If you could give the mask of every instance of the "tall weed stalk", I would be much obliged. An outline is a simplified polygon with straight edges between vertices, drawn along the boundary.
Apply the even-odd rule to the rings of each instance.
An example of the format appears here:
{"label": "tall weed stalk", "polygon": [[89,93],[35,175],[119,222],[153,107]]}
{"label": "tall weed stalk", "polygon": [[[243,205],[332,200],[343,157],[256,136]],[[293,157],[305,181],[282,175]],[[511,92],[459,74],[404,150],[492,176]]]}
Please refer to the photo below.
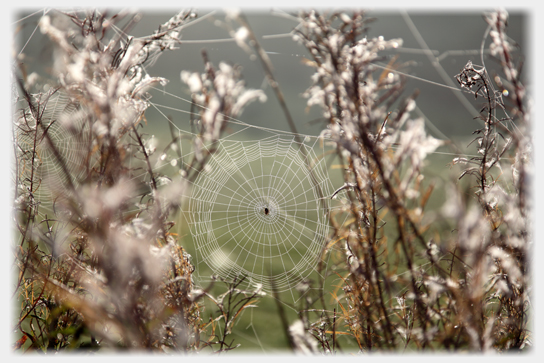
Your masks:
{"label": "tall weed stalk", "polygon": [[[339,321],[344,326],[343,333],[353,337],[361,351],[388,350],[452,350],[467,349],[475,351],[521,349],[530,344],[528,327],[530,298],[529,255],[531,248],[531,225],[528,182],[531,174],[531,147],[527,95],[521,80],[521,63],[512,53],[514,46],[506,34],[507,14],[503,11],[485,14],[484,19],[489,25],[490,51],[502,67],[503,74],[489,75],[485,66],[475,67],[470,61],[456,77],[460,85],[485,101],[479,116],[485,126],[474,132],[479,156],[471,159],[457,157],[451,163],[465,166],[459,178],[470,178],[468,194],[457,184],[453,184],[440,214],[425,211],[434,185],[425,181],[422,171],[426,157],[442,145],[442,141],[426,135],[423,119],[412,117],[417,92],[400,100],[404,79],[397,71],[404,67],[392,59],[384,70],[375,64],[386,59],[380,53],[401,46],[402,39],[368,38],[365,33],[369,20],[364,13],[320,13],[312,11],[301,13],[294,38],[306,47],[312,57],[306,63],[315,69],[311,87],[307,89],[308,106],[320,107],[327,124],[321,136],[335,143],[345,184],[332,197],[344,199],[345,209],[330,216],[334,230],[329,249],[324,249],[324,255],[344,254],[340,263],[347,271],[341,278],[343,289],[334,296],[339,305],[333,320],[330,316],[322,317],[307,329],[317,335],[325,352],[339,349],[333,343]],[[451,228],[442,230],[445,222]]]}

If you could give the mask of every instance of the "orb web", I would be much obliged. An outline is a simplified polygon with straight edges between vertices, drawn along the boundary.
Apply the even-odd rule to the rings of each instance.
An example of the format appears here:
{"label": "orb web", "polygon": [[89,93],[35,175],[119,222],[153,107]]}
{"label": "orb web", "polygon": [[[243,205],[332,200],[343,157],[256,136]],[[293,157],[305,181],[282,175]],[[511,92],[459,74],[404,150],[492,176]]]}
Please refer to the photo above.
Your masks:
{"label": "orb web", "polygon": [[83,167],[85,158],[87,154],[86,143],[82,137],[81,128],[85,126],[86,113],[64,93],[57,91],[48,98],[38,109],[42,126],[38,125],[36,118],[30,111],[28,107],[19,114],[15,130],[18,158],[21,162],[18,170],[19,178],[28,188],[35,198],[45,209],[49,209],[54,196],[64,189],[68,177],[50,146],[45,131],[55,147],[70,177],[75,181],[84,172]]}
{"label": "orb web", "polygon": [[[195,242],[198,259],[207,264],[216,275],[229,279],[245,276],[252,285],[262,284],[264,290],[286,291],[293,288],[314,270],[329,233],[328,202],[322,195],[330,195],[332,187],[328,177],[324,159],[317,157],[313,145],[297,143],[293,137],[277,136],[257,141],[221,141],[218,150],[194,182],[189,207],[191,214],[191,231]],[[299,148],[304,148],[309,164]]]}

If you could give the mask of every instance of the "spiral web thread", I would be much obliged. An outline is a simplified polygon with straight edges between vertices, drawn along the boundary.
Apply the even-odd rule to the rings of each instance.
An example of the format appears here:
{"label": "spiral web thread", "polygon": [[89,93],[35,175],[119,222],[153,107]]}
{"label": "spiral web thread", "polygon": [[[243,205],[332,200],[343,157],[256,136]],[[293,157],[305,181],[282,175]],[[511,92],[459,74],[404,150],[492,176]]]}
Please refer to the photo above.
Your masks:
{"label": "spiral web thread", "polygon": [[[220,142],[220,147],[197,178],[193,186],[188,209],[191,232],[195,242],[198,260],[206,263],[216,275],[232,279],[245,275],[252,285],[262,285],[264,290],[286,291],[291,289],[314,270],[321,251],[328,238],[328,198],[320,198],[317,186],[326,195],[331,195],[333,188],[328,176],[325,159],[317,157],[315,149],[316,139],[299,145],[292,136],[277,135],[258,141],[236,141],[224,140]],[[314,161],[310,172],[299,147],[305,149],[309,159]]]}

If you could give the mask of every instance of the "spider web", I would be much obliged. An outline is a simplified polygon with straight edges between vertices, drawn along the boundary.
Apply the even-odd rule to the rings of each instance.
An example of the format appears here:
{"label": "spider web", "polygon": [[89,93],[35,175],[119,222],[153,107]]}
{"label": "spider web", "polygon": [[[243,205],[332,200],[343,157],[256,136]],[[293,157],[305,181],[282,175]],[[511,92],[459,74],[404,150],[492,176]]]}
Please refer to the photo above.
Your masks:
{"label": "spider web", "polygon": [[[314,150],[315,139],[307,144],[297,144],[294,138],[277,135],[256,142],[222,141],[219,150],[196,180],[193,187],[189,207],[192,234],[195,240],[198,260],[206,262],[217,275],[233,279],[239,275],[247,276],[252,284],[261,284],[266,292],[274,288],[280,291],[291,290],[313,270],[329,234],[328,221],[329,198],[320,195],[332,195],[333,187],[328,174],[325,159],[319,158]],[[310,160],[317,160],[309,170],[299,148],[304,148]]]}
{"label": "spider web", "polygon": [[[64,187],[69,174],[76,181],[85,171],[83,167],[88,153],[87,142],[80,137],[84,133],[86,114],[64,93],[59,91],[52,93],[43,103],[43,107],[36,110],[42,126],[37,123],[35,115],[27,108],[18,112],[14,131],[17,142],[16,149],[18,159],[21,160],[18,171],[20,180],[32,180],[34,183],[27,183],[29,190],[41,205],[39,212],[42,216],[48,212],[52,212],[54,198]],[[65,172],[51,149],[49,139],[51,140],[63,161]],[[32,131],[37,129],[36,134]]]}

